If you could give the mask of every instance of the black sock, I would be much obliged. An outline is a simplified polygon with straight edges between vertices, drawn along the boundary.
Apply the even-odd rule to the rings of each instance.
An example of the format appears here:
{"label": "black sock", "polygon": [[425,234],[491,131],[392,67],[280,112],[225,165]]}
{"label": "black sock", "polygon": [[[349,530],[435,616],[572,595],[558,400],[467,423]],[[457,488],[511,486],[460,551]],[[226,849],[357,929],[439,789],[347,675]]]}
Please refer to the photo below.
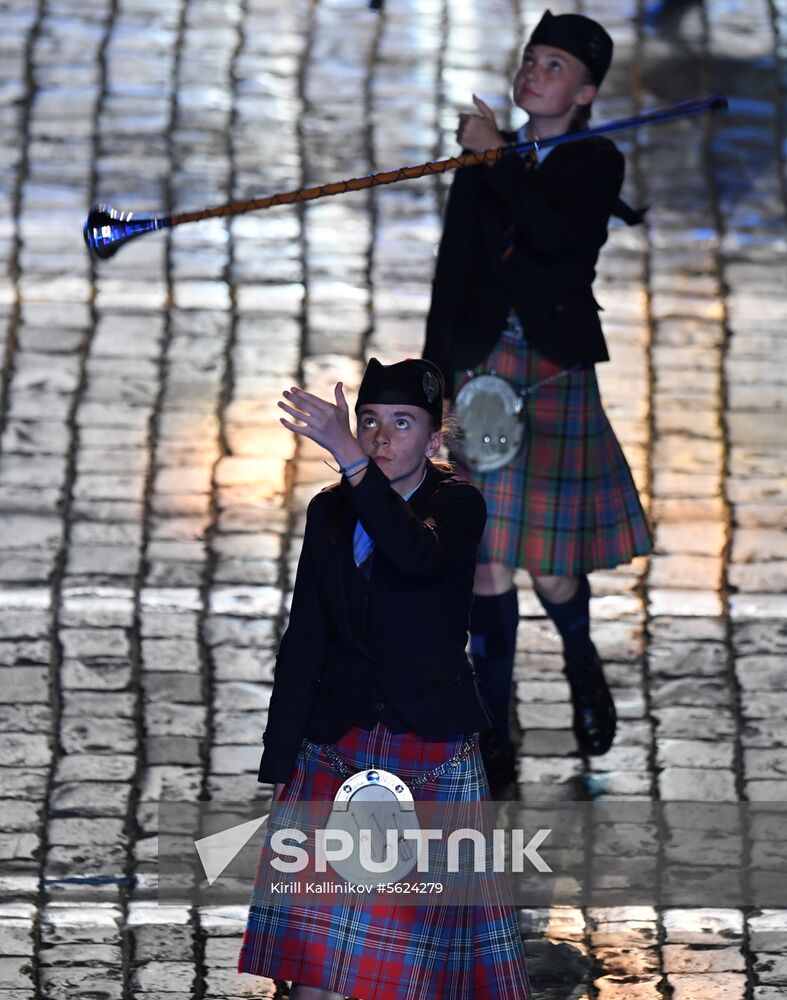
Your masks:
{"label": "black sock", "polygon": [[471,652],[480,692],[493,718],[493,730],[497,746],[502,750],[507,749],[511,742],[509,715],[517,628],[519,619],[518,612],[517,589],[513,588],[502,595],[474,595],[470,618]]}
{"label": "black sock", "polygon": [[555,625],[563,641],[564,649],[567,653],[575,651],[592,651],[593,647],[590,637],[590,618],[589,611],[590,589],[587,576],[579,576],[579,583],[576,593],[566,602],[554,603],[545,598],[536,587],[535,592],[545,611]]}
{"label": "black sock", "polygon": [[565,672],[571,684],[581,684],[596,683],[603,680],[603,670],[594,645],[590,637],[590,620],[589,611],[590,589],[587,577],[583,575],[579,579],[579,585],[575,594],[566,602],[556,603],[550,602],[535,588],[539,600],[560,634],[563,641],[565,665]]}

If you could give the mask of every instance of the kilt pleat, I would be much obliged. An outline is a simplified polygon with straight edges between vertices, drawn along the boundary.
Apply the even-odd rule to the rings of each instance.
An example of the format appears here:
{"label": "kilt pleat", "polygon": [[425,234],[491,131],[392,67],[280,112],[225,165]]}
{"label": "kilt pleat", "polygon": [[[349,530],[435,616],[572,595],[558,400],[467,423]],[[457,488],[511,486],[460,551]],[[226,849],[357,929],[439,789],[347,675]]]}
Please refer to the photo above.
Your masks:
{"label": "kilt pleat", "polygon": [[[488,520],[479,551],[479,563],[495,562],[526,569],[537,575],[575,575],[630,562],[633,557],[651,552],[651,534],[626,458],[604,411],[594,368],[588,367],[572,371],[543,386],[526,398],[526,429],[523,449],[506,467],[487,473],[471,473],[458,462],[458,468],[481,489],[487,504]],[[493,371],[523,389],[562,371],[562,367],[541,355],[527,341],[503,334],[492,353],[475,369],[475,373]],[[458,383],[463,385],[469,376],[463,372]]]}
{"label": "kilt pleat", "polygon": [[[465,906],[427,906],[338,902],[330,905],[251,905],[239,960],[239,971],[324,989],[363,1000],[524,1000],[530,996],[525,960],[515,909],[496,899],[494,885],[482,887],[482,902]],[[461,747],[465,738],[426,741],[411,733],[393,734],[380,723],[371,732],[355,727],[334,745],[343,760],[358,771],[374,765],[395,772],[408,782],[450,759]],[[332,801],[342,780],[321,747],[305,742],[283,796],[285,802]],[[477,747],[447,772],[412,791],[416,801],[476,802],[488,797],[488,788]]]}

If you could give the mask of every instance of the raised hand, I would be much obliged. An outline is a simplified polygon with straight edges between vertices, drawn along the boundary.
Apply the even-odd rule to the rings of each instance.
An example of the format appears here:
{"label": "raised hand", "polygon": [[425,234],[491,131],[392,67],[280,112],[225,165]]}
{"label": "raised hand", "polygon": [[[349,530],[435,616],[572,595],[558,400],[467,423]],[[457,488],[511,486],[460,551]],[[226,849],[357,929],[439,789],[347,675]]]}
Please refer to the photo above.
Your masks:
{"label": "raised hand", "polygon": [[460,114],[457,132],[457,139],[462,147],[473,152],[478,152],[488,149],[497,148],[505,144],[503,137],[498,128],[494,113],[484,101],[476,95],[473,95],[473,101],[480,114]]}
{"label": "raised hand", "polygon": [[294,423],[284,418],[279,418],[282,425],[293,432],[309,438],[330,452],[341,466],[345,467],[363,456],[363,452],[350,427],[348,405],[344,396],[342,383],[338,382],[334,389],[335,403],[320,398],[298,387],[283,391],[286,402],[279,401],[277,405],[300,423]]}

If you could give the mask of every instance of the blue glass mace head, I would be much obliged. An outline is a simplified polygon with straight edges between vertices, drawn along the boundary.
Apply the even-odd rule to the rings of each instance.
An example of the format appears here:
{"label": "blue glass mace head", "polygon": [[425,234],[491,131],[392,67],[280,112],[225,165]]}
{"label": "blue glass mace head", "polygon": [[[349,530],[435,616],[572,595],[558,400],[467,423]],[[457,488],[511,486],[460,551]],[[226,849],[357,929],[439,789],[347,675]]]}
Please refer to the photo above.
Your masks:
{"label": "blue glass mace head", "polygon": [[89,212],[83,228],[84,239],[90,253],[94,258],[105,260],[113,256],[121,246],[136,236],[170,226],[170,217],[137,216],[134,212],[125,212],[104,204],[92,206]]}

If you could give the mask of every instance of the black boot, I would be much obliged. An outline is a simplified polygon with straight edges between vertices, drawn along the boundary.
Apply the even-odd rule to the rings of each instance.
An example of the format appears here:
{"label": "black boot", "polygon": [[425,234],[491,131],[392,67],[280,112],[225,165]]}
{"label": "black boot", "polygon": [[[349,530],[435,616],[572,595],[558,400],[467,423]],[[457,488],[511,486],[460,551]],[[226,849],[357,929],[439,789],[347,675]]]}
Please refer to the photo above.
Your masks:
{"label": "black boot", "polygon": [[593,644],[589,642],[588,648],[582,652],[575,650],[565,652],[565,673],[570,686],[573,708],[573,730],[580,749],[584,754],[596,756],[605,754],[611,747],[616,731],[616,710],[603,671],[603,665]]}
{"label": "black boot", "polygon": [[615,707],[603,671],[603,665],[590,638],[589,627],[589,606],[590,590],[587,577],[581,576],[576,594],[567,601],[559,604],[548,601],[536,588],[536,593],[543,607],[556,626],[563,640],[564,654],[564,671],[570,687],[573,707],[573,730],[580,749],[586,755],[603,755],[610,749],[616,732],[616,716]]}
{"label": "black boot", "polygon": [[480,693],[493,718],[493,728],[481,736],[480,749],[490,787],[495,795],[505,794],[508,786],[516,780],[515,766],[516,756],[510,733],[509,716],[518,614],[517,589],[513,589],[501,595],[474,595],[470,619],[471,653]]}

